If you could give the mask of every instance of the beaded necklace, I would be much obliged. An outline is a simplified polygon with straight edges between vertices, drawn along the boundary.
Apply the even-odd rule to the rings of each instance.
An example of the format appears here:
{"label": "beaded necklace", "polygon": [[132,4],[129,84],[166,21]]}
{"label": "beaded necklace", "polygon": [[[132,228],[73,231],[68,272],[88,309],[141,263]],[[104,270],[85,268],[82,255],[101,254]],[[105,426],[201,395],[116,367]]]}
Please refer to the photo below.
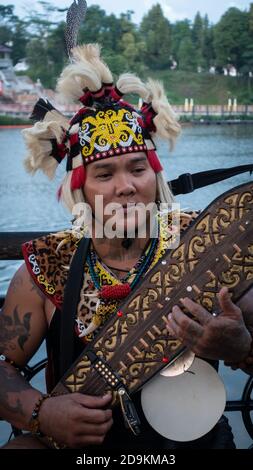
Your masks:
{"label": "beaded necklace", "polygon": [[132,289],[136,286],[139,281],[159,260],[170,246],[170,241],[168,237],[168,219],[165,221],[159,219],[158,230],[158,238],[151,239],[150,243],[135,265],[127,274],[123,279],[119,280],[102,261],[98,257],[95,251],[91,248],[86,261],[90,276],[95,290],[95,294],[85,294],[88,296],[96,297],[97,301],[96,310],[88,327],[83,329],[79,337],[85,337],[85,341],[89,341],[93,339],[93,332],[109,318],[113,314],[117,312],[122,299],[128,296]]}
{"label": "beaded necklace", "polygon": [[[123,279],[120,280],[115,277],[98,257],[94,250],[91,249],[87,259],[91,277],[94,285],[98,291],[100,298],[106,300],[113,299],[117,300],[125,298],[138,282],[154,257],[155,249],[159,240],[155,238],[150,242],[148,247],[134,266]],[[132,281],[128,282],[133,277]]]}

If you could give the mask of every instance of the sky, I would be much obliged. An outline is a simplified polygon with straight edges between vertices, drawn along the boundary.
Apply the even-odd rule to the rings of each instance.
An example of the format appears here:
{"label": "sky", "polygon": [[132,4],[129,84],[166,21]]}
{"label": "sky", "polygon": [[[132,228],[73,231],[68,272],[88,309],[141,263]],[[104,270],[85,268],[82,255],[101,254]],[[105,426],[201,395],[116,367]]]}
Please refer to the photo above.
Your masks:
{"label": "sky", "polygon": [[[127,2],[122,0],[87,0],[88,7],[89,6],[96,4],[106,11],[107,14],[114,13],[118,16],[119,14],[128,10],[133,10],[134,14],[132,17],[134,22],[139,23],[146,12],[155,4],[159,3],[162,7],[165,16],[172,22],[187,18],[191,20],[195,17],[198,10],[203,17],[207,13],[212,23],[216,23],[227,9],[233,6],[243,10],[248,10],[252,0],[238,0],[234,1],[228,0],[206,0],[208,1],[199,0],[127,0]],[[1,4],[14,4],[16,14],[21,17],[25,15],[25,9],[32,10],[37,9],[36,5],[37,1],[27,0],[1,0]],[[67,7],[71,4],[72,0],[49,0],[50,3],[60,7],[60,8]]]}

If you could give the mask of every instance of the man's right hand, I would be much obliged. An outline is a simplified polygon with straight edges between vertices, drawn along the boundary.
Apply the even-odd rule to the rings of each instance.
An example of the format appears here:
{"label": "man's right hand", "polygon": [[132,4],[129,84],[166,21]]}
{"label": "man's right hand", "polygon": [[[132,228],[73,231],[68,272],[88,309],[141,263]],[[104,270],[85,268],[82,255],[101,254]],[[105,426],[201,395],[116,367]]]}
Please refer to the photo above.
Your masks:
{"label": "man's right hand", "polygon": [[42,405],[39,414],[40,430],[47,436],[51,437],[58,443],[64,444],[71,448],[79,448],[90,445],[98,445],[102,443],[106,435],[113,423],[112,416],[112,412],[109,406],[112,398],[110,393],[100,397],[85,395],[78,393],[70,393],[70,394],[53,397],[46,399]]}

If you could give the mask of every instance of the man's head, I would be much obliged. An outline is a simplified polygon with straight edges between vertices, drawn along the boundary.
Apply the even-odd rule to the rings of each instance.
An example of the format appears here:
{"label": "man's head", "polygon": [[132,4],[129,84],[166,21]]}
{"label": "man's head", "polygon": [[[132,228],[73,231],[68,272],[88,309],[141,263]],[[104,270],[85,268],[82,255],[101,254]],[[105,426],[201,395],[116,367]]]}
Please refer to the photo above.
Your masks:
{"label": "man's head", "polygon": [[[85,200],[92,194],[98,194],[105,189],[107,198],[109,183],[93,176],[99,167],[108,168],[124,180],[125,189],[120,192],[118,182],[110,191],[110,198],[131,201],[135,193],[134,198],[146,200],[151,198],[155,201],[157,197],[163,202],[173,199],[162,175],[162,167],[157,156],[154,138],[159,137],[165,138],[173,144],[180,131],[180,127],[160,83],[150,80],[145,84],[137,77],[131,74],[122,74],[114,86],[111,71],[100,57],[100,47],[92,44],[75,48],[72,52],[73,62],[63,70],[58,82],[58,91],[64,98],[73,103],[80,101],[82,106],[69,123],[66,118],[47,102],[40,100],[34,109],[33,117],[38,121],[33,128],[24,131],[30,154],[26,160],[27,171],[34,172],[40,168],[51,178],[58,164],[63,160],[67,160],[66,168],[67,172],[59,191],[59,197],[71,210],[74,204]],[[141,154],[143,158],[142,163],[145,168],[145,176],[134,177],[129,168]],[[127,93],[136,94],[144,102],[139,110],[121,98]],[[148,176],[144,184],[150,187],[139,190],[139,184]],[[148,197],[144,190],[148,190]],[[113,176],[113,182],[117,181]]]}

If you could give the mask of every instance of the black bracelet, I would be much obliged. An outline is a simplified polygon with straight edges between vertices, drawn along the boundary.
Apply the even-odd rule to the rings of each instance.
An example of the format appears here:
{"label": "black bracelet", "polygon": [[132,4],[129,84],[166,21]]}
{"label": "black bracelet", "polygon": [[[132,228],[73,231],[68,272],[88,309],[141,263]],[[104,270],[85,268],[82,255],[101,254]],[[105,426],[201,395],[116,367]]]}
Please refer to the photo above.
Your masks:
{"label": "black bracelet", "polygon": [[34,435],[36,435],[40,437],[44,437],[45,436],[40,430],[39,414],[41,407],[43,403],[46,399],[51,397],[51,394],[42,394],[36,403],[31,416],[30,423],[29,421],[30,427],[30,432]]}
{"label": "black bracelet", "polygon": [[10,359],[5,355],[4,354],[0,354],[0,361],[5,362],[11,365],[17,369],[20,370],[22,370],[22,368],[15,363],[16,362]]}

